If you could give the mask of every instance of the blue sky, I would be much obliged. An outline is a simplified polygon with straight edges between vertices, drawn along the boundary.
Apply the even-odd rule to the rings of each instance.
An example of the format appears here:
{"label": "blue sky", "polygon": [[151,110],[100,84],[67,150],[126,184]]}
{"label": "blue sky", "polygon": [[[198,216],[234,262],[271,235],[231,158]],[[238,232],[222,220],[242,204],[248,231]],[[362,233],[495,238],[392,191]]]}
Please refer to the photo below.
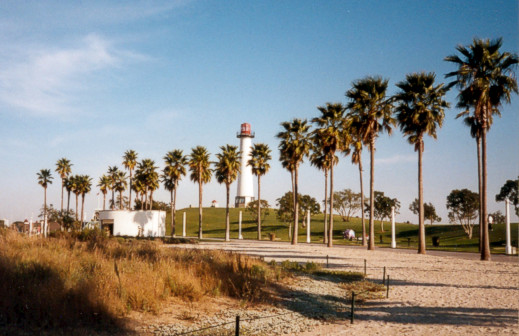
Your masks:
{"label": "blue sky", "polygon": [[[457,44],[469,45],[474,37],[487,38],[504,37],[503,51],[518,52],[518,2],[514,1],[204,1],[96,1],[74,2],[52,1],[0,1],[0,204],[0,217],[15,220],[36,216],[42,203],[43,191],[36,181],[36,173],[43,168],[54,169],[57,160],[64,156],[74,163],[73,174],[89,174],[96,181],[112,165],[121,166],[121,157],[127,149],[135,149],[141,158],[152,158],[162,167],[162,158],[167,151],[178,148],[188,154],[193,146],[204,145],[214,156],[224,144],[239,144],[236,134],[242,122],[250,122],[256,135],[255,141],[269,144],[274,154],[271,172],[262,179],[262,195],[274,206],[276,199],[290,189],[289,173],[283,170],[278,161],[276,133],[280,130],[280,123],[296,117],[309,119],[317,115],[316,107],[329,102],[346,102],[344,94],[354,80],[370,75],[380,75],[390,80],[389,94],[396,93],[395,84],[413,71],[435,71],[438,81],[443,82],[445,73],[455,69],[442,58],[454,53]],[[454,116],[459,112],[453,107],[446,111],[446,120],[436,140],[426,139],[424,158],[424,199],[434,204],[443,220],[448,219],[444,200],[452,189],[468,188],[477,191],[476,146],[467,128]],[[377,140],[375,188],[402,202],[400,220],[417,221],[407,208],[417,194],[417,155],[396,128],[392,136],[383,135]],[[504,210],[504,204],[494,202],[494,196],[506,180],[518,176],[518,98],[514,96],[510,105],[502,106],[502,118],[496,120],[488,137],[489,211]],[[324,176],[306,162],[300,173],[300,191],[323,200]],[[342,157],[336,171],[335,188],[359,190],[358,168]],[[197,186],[187,178],[179,185],[179,207],[197,204]],[[214,199],[224,205],[226,189],[214,180],[204,188],[204,206]],[[49,190],[49,203],[59,205],[60,181],[57,175]],[[91,214],[98,203],[95,188],[86,198],[87,213]],[[364,151],[365,186],[369,186],[369,153]],[[170,196],[161,188],[154,198],[167,202]],[[456,92],[451,91],[446,98],[455,106]]]}

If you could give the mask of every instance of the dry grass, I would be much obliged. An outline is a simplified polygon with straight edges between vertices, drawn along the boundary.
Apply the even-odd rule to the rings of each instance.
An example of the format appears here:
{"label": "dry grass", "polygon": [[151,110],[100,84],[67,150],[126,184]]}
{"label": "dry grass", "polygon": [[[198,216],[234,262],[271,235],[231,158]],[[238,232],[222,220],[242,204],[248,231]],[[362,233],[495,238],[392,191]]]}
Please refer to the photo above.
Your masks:
{"label": "dry grass", "polygon": [[1,230],[0,235],[0,321],[0,326],[21,326],[26,329],[31,328],[51,329],[84,326],[104,328],[108,326],[118,327],[118,319],[131,311],[158,312],[171,296],[190,302],[196,301],[206,296],[227,296],[249,302],[259,302],[268,300],[267,288],[283,276],[281,272],[256,259],[220,251],[214,251],[162,248],[160,242],[116,239],[108,239],[97,231],[86,232],[75,236],[62,234],[58,237],[47,239],[23,236],[9,230]]}

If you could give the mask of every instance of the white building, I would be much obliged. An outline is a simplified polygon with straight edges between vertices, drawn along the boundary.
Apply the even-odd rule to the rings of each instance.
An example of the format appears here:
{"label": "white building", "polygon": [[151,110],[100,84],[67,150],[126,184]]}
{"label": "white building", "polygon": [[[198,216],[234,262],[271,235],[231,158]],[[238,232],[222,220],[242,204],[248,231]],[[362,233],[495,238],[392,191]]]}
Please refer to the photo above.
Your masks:
{"label": "white building", "polygon": [[110,235],[119,236],[127,236],[160,237],[164,237],[166,233],[166,212],[157,210],[141,210],[137,211],[121,210],[100,210],[98,216],[101,228],[110,232]]}
{"label": "white building", "polygon": [[251,153],[252,139],[255,135],[251,131],[251,126],[247,123],[243,123],[241,126],[241,132],[237,136],[240,140],[241,161],[240,164],[240,172],[238,176],[238,184],[237,195],[235,201],[235,207],[246,207],[248,203],[254,200],[253,179],[252,168],[247,163],[251,157]]}

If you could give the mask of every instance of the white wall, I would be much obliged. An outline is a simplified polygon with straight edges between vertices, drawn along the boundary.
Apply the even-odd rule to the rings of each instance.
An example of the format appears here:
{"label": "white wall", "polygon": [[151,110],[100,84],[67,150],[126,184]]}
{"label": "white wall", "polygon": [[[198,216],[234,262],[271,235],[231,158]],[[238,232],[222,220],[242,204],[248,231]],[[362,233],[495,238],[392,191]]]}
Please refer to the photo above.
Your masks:
{"label": "white wall", "polygon": [[102,225],[104,220],[112,219],[114,224],[113,233],[116,236],[138,236],[140,227],[142,227],[142,235],[146,237],[164,237],[166,232],[165,227],[166,212],[157,210],[145,211],[112,210],[111,210],[106,210],[102,211],[99,211],[99,219]]}

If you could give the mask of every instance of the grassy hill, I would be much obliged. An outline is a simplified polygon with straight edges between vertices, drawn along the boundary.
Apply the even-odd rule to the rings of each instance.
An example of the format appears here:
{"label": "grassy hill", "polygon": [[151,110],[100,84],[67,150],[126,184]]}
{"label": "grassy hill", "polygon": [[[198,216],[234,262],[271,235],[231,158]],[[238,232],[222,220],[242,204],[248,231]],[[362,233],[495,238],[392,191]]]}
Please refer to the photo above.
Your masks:
{"label": "grassy hill", "polygon": [[[460,225],[426,225],[426,239],[427,249],[432,249],[473,252],[478,252],[478,239],[479,235],[478,226],[474,227],[473,239],[469,239]],[[203,238],[225,238],[225,208],[203,208]],[[242,211],[242,234],[244,239],[257,239],[256,223],[245,209],[230,209],[231,239],[238,239],[238,226],[239,211]],[[262,225],[262,236],[265,240],[269,239],[270,233],[274,233],[277,239],[288,241],[288,223],[283,223],[276,218],[275,210],[271,208],[270,215],[265,218]],[[350,222],[343,222],[340,216],[334,216],[334,244],[361,245],[356,241],[347,241],[342,238],[342,232],[346,229],[353,229],[358,237],[362,234],[361,218],[351,218]],[[417,249],[418,225],[396,223],[396,235],[397,247]],[[177,236],[182,235],[182,220],[183,212],[186,212],[186,230],[187,236],[198,236],[198,208],[179,209],[176,214]],[[493,225],[494,230],[490,232],[491,246],[492,253],[504,253],[505,237],[505,230],[504,225]],[[389,247],[391,242],[391,227],[390,222],[384,222],[384,233],[379,221],[375,221],[375,242],[377,246]],[[320,214],[311,217],[311,242],[323,242],[323,228],[324,216]],[[517,246],[518,224],[512,223],[512,238],[514,246]],[[298,242],[306,242],[306,229],[300,225]],[[438,236],[440,240],[440,247],[432,247],[432,236]],[[171,222],[170,213],[167,213],[167,235],[171,234]],[[366,220],[366,229],[368,226],[368,220]]]}

